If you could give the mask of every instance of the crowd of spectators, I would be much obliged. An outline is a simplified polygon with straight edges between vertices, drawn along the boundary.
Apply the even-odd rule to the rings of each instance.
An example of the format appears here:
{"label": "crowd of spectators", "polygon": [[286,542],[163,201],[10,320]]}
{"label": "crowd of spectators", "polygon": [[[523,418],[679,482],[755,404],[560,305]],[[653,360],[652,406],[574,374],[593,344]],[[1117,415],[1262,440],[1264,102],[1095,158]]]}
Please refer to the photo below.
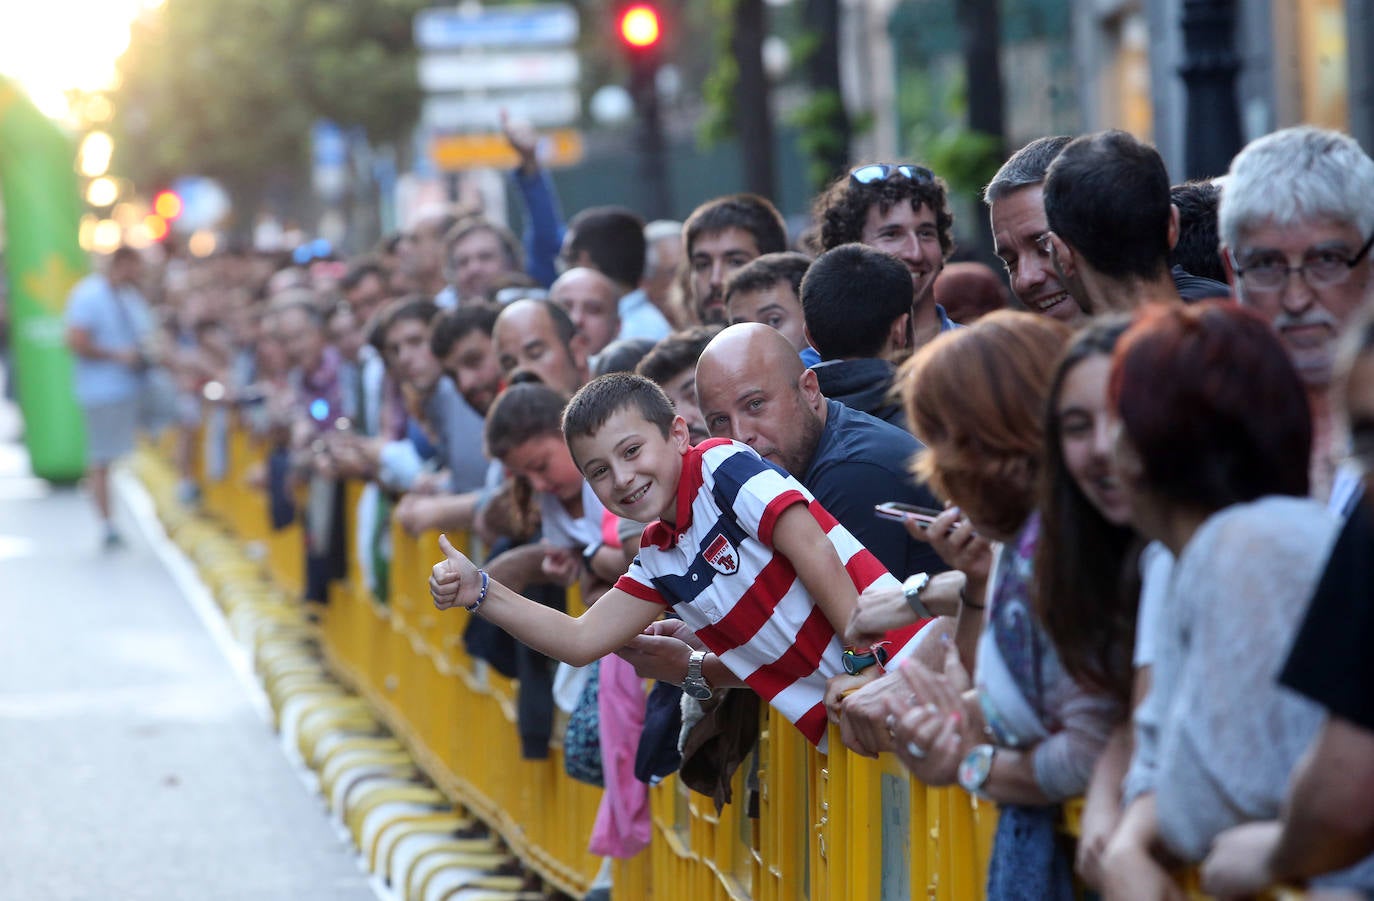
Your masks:
{"label": "crowd of spectators", "polygon": [[[1012,155],[983,194],[1010,291],[985,267],[952,264],[953,222],[945,181],[919,164],[858,165],[817,195],[808,232],[794,241],[770,200],[745,193],[706,200],[683,222],[648,222],[621,206],[583,209],[565,223],[531,136],[513,131],[524,236],[474,210],[431,210],[368,255],[303,260],[230,252],[149,271],[126,249],[72,297],[69,321],[87,416],[103,437],[92,484],[106,521],[105,476],[145,365],[169,374],[158,406],[182,436],[185,500],[195,501],[193,435],[205,431],[203,467],[224,470],[213,449],[235,415],[273,449],[253,483],[272,498],[273,521],[304,523],[308,601],[324,604],[349,544],[378,601],[385,602],[393,520],[410,533],[470,533],[466,554],[443,539],[429,582],[437,607],[466,620],[467,650],[520,682],[519,727],[526,756],[545,757],[562,707],[569,772],[606,788],[590,849],[605,858],[633,856],[648,843],[647,785],[677,770],[690,788],[731,804],[731,777],[753,754],[763,704],[831,754],[830,735],[861,755],[893,754],[922,783],[957,786],[999,807],[988,898],[1073,898],[1085,886],[1107,898],[1182,898],[1179,870],[1199,864],[1206,891],[1239,898],[1280,882],[1361,898],[1374,886],[1374,494],[1374,161],[1347,135],[1303,126],[1257,138],[1215,179],[1172,186],[1156,149],[1120,131],[1036,140]],[[1077,845],[1064,840],[1062,804],[1085,798]],[[345,511],[345,479],[366,483],[358,508]],[[564,613],[574,585],[587,612]]]}

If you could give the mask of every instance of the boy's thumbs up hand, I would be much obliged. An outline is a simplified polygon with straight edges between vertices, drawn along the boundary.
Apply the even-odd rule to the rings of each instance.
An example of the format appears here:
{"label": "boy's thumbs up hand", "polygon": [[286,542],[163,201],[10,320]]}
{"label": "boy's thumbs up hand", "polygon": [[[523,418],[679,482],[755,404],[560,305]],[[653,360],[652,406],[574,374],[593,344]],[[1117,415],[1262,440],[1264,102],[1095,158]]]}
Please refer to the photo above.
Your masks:
{"label": "boy's thumbs up hand", "polygon": [[444,610],[459,604],[460,595],[466,592],[474,596],[465,606],[470,606],[480,588],[477,569],[465,555],[451,544],[445,534],[439,537],[439,546],[446,558],[433,565],[429,586],[436,608]]}

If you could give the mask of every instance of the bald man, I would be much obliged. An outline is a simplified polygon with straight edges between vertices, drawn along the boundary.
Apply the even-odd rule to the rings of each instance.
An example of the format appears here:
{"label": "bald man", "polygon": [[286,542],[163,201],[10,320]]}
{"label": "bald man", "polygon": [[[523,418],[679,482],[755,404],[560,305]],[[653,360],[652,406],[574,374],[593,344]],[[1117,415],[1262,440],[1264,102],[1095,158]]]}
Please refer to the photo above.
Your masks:
{"label": "bald man", "polygon": [[588,378],[587,340],[580,334],[566,312],[552,301],[524,299],[513,302],[501,311],[493,328],[492,338],[504,379],[509,383],[518,372],[533,373],[546,385],[570,397]]}
{"label": "bald man", "polygon": [[593,356],[599,353],[619,335],[622,326],[617,304],[622,293],[610,278],[595,269],[584,267],[575,267],[563,273],[550,287],[549,298],[566,312],[580,334],[586,341],[588,354]]}
{"label": "bald man", "polygon": [[[873,506],[888,500],[923,506],[939,506],[928,490],[914,483],[906,467],[921,445],[912,435],[881,420],[823,397],[814,371],[805,368],[793,344],[776,329],[760,323],[742,323],[725,328],[706,347],[696,367],[696,391],[707,426],[713,437],[727,437],[750,445],[761,456],[797,477],[824,507],[899,580],[921,572],[934,574],[948,569],[928,545],[911,539],[902,524],[876,517]],[[681,682],[692,649],[675,632],[670,635],[641,636],[617,654],[634,665],[639,676]],[[738,684],[709,653],[701,666],[707,680],[713,686]],[[941,616],[957,608],[957,588],[936,598],[922,592],[921,599]]]}
{"label": "bald man", "polygon": [[830,400],[821,393],[815,371],[805,368],[792,344],[778,331],[764,324],[744,323],[725,328],[707,347],[697,364],[696,389],[705,424],[713,437],[727,437],[750,445],[755,451],[799,479],[831,514],[875,554],[883,565],[899,579],[918,572],[938,572],[947,568],[927,544],[910,539],[902,525],[874,516],[875,505],[889,500],[926,507],[940,507],[931,493],[909,475],[908,462],[922,447],[912,435],[879,419]]}

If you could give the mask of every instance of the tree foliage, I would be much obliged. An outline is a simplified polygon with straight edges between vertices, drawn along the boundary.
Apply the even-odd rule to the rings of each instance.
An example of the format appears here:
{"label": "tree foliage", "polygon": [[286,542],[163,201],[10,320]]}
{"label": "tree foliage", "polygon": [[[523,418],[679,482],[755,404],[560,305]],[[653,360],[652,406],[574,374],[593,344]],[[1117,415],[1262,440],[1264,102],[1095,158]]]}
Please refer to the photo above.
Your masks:
{"label": "tree foliage", "polygon": [[424,0],[169,0],[160,11],[146,15],[134,25],[129,48],[119,62],[121,83],[114,95],[117,169],[145,185],[188,172],[219,178],[234,190],[300,172],[306,161],[311,123],[319,117],[362,128],[374,143],[393,141],[407,134],[418,113],[419,97],[410,22]]}

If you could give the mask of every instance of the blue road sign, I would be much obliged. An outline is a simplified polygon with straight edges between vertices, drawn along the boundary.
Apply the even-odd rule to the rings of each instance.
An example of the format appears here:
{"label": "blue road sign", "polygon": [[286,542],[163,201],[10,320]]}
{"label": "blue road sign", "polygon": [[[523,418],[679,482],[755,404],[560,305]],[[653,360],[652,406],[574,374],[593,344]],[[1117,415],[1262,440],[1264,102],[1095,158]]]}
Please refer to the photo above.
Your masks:
{"label": "blue road sign", "polygon": [[470,12],[452,8],[428,8],[416,13],[413,26],[415,45],[422,50],[447,50],[499,46],[547,46],[571,44],[578,37],[579,23],[576,9],[568,3],[507,6]]}

